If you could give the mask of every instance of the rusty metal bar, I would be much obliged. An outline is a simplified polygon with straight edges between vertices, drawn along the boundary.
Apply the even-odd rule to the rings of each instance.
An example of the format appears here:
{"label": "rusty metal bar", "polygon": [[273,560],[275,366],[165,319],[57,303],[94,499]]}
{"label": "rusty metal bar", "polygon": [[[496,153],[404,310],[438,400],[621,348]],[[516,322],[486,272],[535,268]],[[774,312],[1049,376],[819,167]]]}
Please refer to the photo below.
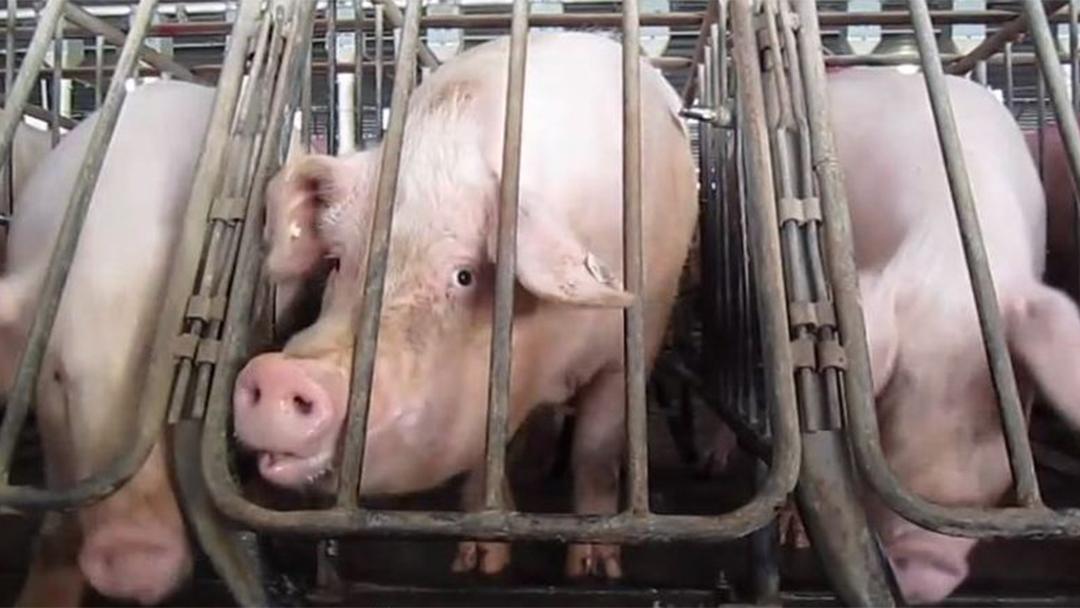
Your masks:
{"label": "rusty metal bar", "polygon": [[50,112],[49,128],[52,147],[56,147],[60,139],[60,133],[62,74],[63,41],[62,32],[63,17],[54,32],[53,51],[53,63],[50,82],[50,93],[51,99],[48,108]]}
{"label": "rusty metal bar", "polygon": [[[34,399],[35,387],[77,245],[79,235],[86,217],[110,139],[117,123],[126,92],[124,81],[138,59],[137,50],[146,34],[158,0],[142,0],[137,8],[131,32],[121,52],[119,62],[121,78],[113,80],[101,112],[91,134],[87,149],[57,236],[57,244],[51,256],[41,289],[40,303],[35,311],[25,348],[20,358],[0,436],[0,481],[7,482],[10,464],[18,436]],[[15,103],[5,109],[5,120],[19,116],[10,116],[23,104]],[[9,487],[0,492],[0,501],[11,504],[8,499],[14,498]],[[52,6],[56,12],[55,19],[59,20],[63,2],[47,5],[46,12]],[[30,74],[20,73],[20,79]],[[42,29],[50,29],[46,23]]]}
{"label": "rusty metal bar", "polygon": [[[65,6],[65,15],[68,20],[89,32],[96,34],[95,38],[103,38],[113,45],[122,46],[125,40],[125,35],[122,31],[103,20],[91,14],[77,5],[70,3]],[[198,82],[199,80],[192,72],[182,65],[160,53],[151,47],[144,45],[140,52],[142,61],[184,80]]]}
{"label": "rusty metal bar", "polygon": [[[66,0],[49,0],[38,16],[37,26],[34,31],[33,38],[25,53],[22,64],[11,88],[5,91],[6,100],[0,125],[0,160],[6,165],[11,156],[14,137],[18,123],[22,121],[23,109],[26,105],[35,83],[49,45],[53,37],[62,13],[62,9]],[[2,433],[0,433],[0,479],[1,481],[8,461],[4,454]]]}
{"label": "rusty metal bar", "polygon": [[525,74],[529,28],[528,23],[529,9],[527,0],[514,0],[509,59],[505,126],[500,191],[500,200],[493,322],[489,376],[488,415],[484,502],[485,509],[504,509],[503,485],[508,428],[508,413],[511,391],[512,337],[517,227]]}
{"label": "rusty metal bar", "polygon": [[337,95],[337,51],[338,47],[336,27],[337,15],[337,0],[328,0],[327,7],[327,25],[325,43],[328,60],[328,68],[326,72],[327,80],[327,103],[328,113],[327,154],[336,155],[338,149],[339,123],[337,113],[338,102]]}
{"label": "rusty metal bar", "polygon": [[373,376],[380,316],[392,225],[393,203],[396,194],[409,100],[412,90],[411,82],[415,77],[419,42],[420,0],[408,0],[398,62],[395,74],[389,126],[382,151],[373,221],[367,249],[369,254],[365,276],[363,301],[354,351],[346,436],[343,445],[343,460],[337,495],[337,504],[341,507],[357,507],[366,434],[366,423]]}
{"label": "rusty metal bar", "polygon": [[354,0],[354,10],[358,26],[354,32],[354,94],[354,140],[356,150],[362,149],[364,140],[363,117],[364,113],[363,84],[363,78],[365,35],[363,29],[364,22],[362,0]]}
{"label": "rusty metal bar", "polygon": [[95,54],[94,77],[94,96],[95,102],[94,106],[95,110],[100,108],[102,101],[104,62],[104,45],[105,41],[104,36],[99,35],[95,37]]}
{"label": "rusty metal bar", "polygon": [[[48,122],[51,118],[49,110],[36,105],[26,104],[23,109],[23,115],[35,118],[44,122]],[[66,129],[73,129],[79,123],[67,117],[61,115],[60,120],[60,126]],[[6,105],[6,97],[0,94],[0,106]]]}
{"label": "rusty metal bar", "polygon": [[[916,39],[923,62],[923,69],[944,159],[981,327],[995,391],[999,398],[1012,471],[1016,482],[1018,500],[1025,507],[1041,503],[1023,412],[1002,324],[992,276],[990,272],[970,181],[943,71],[939,60],[926,0],[909,0]],[[1040,32],[1049,37],[1049,27],[1043,14],[1041,22],[1029,7],[1029,14],[1037,40]]]}
{"label": "rusty metal bar", "polygon": [[623,267],[625,289],[634,296],[634,300],[624,312],[626,427],[628,446],[627,474],[629,485],[629,508],[632,515],[648,514],[648,444],[646,398],[646,365],[644,353],[644,279],[641,206],[642,118],[640,63],[640,27],[637,0],[624,0],[622,29],[623,51],[622,73],[623,173]]}
{"label": "rusty metal bar", "polygon": [[381,139],[383,135],[384,82],[385,78],[384,74],[385,16],[382,4],[375,4],[375,29],[374,33],[376,46],[375,51],[375,82],[376,138]]}
{"label": "rusty metal bar", "polygon": [[[400,9],[394,1],[380,0],[371,0],[378,6],[383,8],[385,16],[395,28],[399,28],[403,27],[404,19]],[[439,60],[423,41],[418,39],[418,50],[420,62],[426,67],[434,69],[440,65]],[[425,17],[421,15],[421,23]],[[504,26],[510,25],[508,21]]]}
{"label": "rusty metal bar", "polygon": [[[1005,25],[992,35],[987,37],[974,49],[947,67],[945,71],[949,74],[964,74],[971,70],[979,60],[984,60],[998,52],[1005,44],[1014,40],[1017,36],[1028,29],[1029,15],[1020,15]],[[1046,3],[1051,13],[1055,13],[1070,0],[1052,0]]]}

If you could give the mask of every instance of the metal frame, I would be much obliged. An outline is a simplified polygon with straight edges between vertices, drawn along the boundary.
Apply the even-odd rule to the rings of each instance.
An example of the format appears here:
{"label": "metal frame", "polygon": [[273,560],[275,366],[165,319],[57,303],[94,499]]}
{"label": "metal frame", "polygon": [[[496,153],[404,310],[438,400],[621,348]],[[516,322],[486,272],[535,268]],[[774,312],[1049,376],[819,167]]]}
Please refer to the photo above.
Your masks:
{"label": "metal frame", "polygon": [[[406,8],[389,125],[385,138],[371,238],[363,310],[360,317],[344,455],[336,506],[330,509],[281,512],[260,507],[243,498],[229,470],[228,415],[233,382],[251,337],[249,318],[255,295],[254,278],[259,266],[255,238],[245,239],[237,275],[248,279],[234,281],[222,344],[222,359],[230,365],[217,368],[207,415],[203,456],[204,476],[214,502],[228,517],[256,530],[331,536],[355,534],[445,536],[490,539],[558,538],[583,541],[640,542],[665,539],[726,540],[745,535],[770,522],[795,483],[799,467],[799,441],[791,353],[786,347],[787,328],[781,260],[771,185],[764,177],[753,180],[754,202],[748,210],[756,296],[758,302],[769,303],[761,313],[762,340],[766,363],[766,401],[774,433],[772,465],[756,499],[733,512],[716,517],[655,515],[648,511],[644,458],[644,367],[641,363],[640,309],[627,310],[628,394],[628,436],[630,500],[630,510],[613,516],[533,515],[502,510],[498,481],[504,465],[506,401],[505,391],[509,370],[509,316],[511,291],[504,245],[514,241],[514,222],[500,222],[499,287],[496,295],[492,369],[495,374],[490,393],[485,511],[469,513],[443,512],[391,512],[362,509],[357,504],[366,417],[392,213],[391,208],[411,86],[416,70],[420,23],[420,2],[411,0]],[[632,290],[640,287],[641,245],[637,244],[639,193],[637,113],[637,45],[624,42],[624,81],[632,84],[624,90],[625,141],[626,285]],[[742,87],[748,162],[755,176],[771,176],[767,131],[760,88]],[[504,166],[513,169],[518,164],[520,96],[512,87],[508,100],[509,127]],[[736,63],[743,79],[761,79],[754,57],[754,36],[744,28],[736,31],[736,51],[744,60]],[[639,20],[636,3],[626,2],[621,17],[627,41],[635,41]],[[502,217],[513,211],[516,171],[504,172]],[[526,28],[525,3],[517,2],[512,48],[521,49]],[[510,87],[520,86],[525,57],[518,49],[510,61]]]}

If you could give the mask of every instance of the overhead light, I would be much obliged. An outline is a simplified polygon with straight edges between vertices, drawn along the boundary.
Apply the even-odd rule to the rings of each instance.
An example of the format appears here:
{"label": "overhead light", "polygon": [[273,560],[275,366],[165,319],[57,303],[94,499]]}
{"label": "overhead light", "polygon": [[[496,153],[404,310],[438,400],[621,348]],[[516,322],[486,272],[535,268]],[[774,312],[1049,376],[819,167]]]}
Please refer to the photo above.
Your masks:
{"label": "overhead light", "polygon": [[911,64],[900,64],[896,66],[896,70],[900,73],[904,75],[913,75],[918,73],[920,69],[919,65]]}

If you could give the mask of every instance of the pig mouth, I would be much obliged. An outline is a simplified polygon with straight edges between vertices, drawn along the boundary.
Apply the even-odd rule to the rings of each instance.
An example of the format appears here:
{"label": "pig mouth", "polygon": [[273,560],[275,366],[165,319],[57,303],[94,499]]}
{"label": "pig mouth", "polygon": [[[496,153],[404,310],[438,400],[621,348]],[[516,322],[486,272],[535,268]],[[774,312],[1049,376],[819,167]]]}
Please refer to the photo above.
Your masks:
{"label": "pig mouth", "polygon": [[291,486],[311,484],[330,472],[331,457],[330,453],[321,453],[306,457],[289,452],[259,451],[257,455],[259,472],[263,477],[280,485]]}

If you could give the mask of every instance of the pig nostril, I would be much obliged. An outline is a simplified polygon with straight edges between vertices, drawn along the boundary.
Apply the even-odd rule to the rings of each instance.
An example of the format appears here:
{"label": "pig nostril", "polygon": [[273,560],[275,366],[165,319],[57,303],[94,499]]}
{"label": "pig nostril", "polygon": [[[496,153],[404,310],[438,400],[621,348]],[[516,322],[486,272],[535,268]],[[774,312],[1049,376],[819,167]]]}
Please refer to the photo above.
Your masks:
{"label": "pig nostril", "polygon": [[293,402],[297,409],[302,415],[306,416],[310,415],[313,409],[313,403],[310,401],[298,396],[294,396]]}
{"label": "pig nostril", "polygon": [[261,399],[261,393],[260,389],[256,387],[256,388],[253,389],[253,405],[258,404]]}

